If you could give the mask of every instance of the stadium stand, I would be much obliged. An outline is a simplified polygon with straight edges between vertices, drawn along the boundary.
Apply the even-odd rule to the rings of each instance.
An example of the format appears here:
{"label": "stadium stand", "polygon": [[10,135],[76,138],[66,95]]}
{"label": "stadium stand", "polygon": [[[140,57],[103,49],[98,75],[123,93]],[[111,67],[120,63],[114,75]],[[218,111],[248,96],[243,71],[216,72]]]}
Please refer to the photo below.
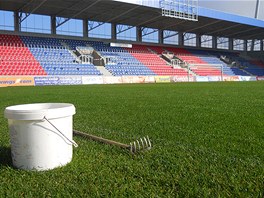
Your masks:
{"label": "stadium stand", "polygon": [[252,60],[251,63],[258,66],[262,68],[264,68],[264,63],[262,61],[258,60]]}
{"label": "stadium stand", "polygon": [[59,39],[49,38],[30,37],[22,36],[22,39],[31,52],[43,67],[45,71],[48,75],[102,75],[95,67],[92,63],[81,64],[77,62],[75,57],[70,53],[68,49],[64,47]]}
{"label": "stadium stand", "polygon": [[[222,61],[216,56],[212,54],[211,55],[209,51],[195,50],[189,50],[190,53],[196,56],[204,62],[213,68],[216,67],[216,69],[220,70],[222,69],[223,71],[223,75],[231,76],[235,76],[236,75],[232,69],[225,63]],[[217,74],[219,72],[216,72],[216,76]],[[221,67],[223,68],[219,68],[220,67]],[[221,72],[220,75],[222,74]]]}
{"label": "stadium stand", "polygon": [[[166,76],[188,76],[187,64],[189,64],[190,71],[190,75],[207,76],[221,76],[223,71],[223,76],[233,76],[237,75],[246,76],[252,75],[259,76],[264,76],[264,62],[257,60],[243,57],[236,53],[217,52],[202,50],[189,50],[181,48],[153,46],[154,45],[144,45],[134,44],[131,48],[111,47],[109,43],[94,41],[37,37],[6,35],[0,35],[0,75],[4,76],[7,75],[95,75],[97,76],[102,74],[93,63],[93,53],[95,50],[104,61],[104,66],[113,76],[134,75],[138,75],[151,76],[155,75]],[[184,65],[173,65],[173,58],[181,61]],[[163,55],[167,53],[172,54],[167,61]],[[222,56],[228,57],[228,61],[225,61],[220,58]],[[85,62],[81,57],[86,57]]]}
{"label": "stadium stand", "polygon": [[148,76],[149,75],[155,75],[155,73],[143,64],[133,56],[125,49],[118,47],[110,47],[109,44],[105,44],[102,42],[89,42],[90,45],[96,49],[105,60],[105,66],[107,70],[115,76],[129,75],[133,76],[138,75]]}
{"label": "stadium stand", "polygon": [[29,49],[28,49],[20,38],[19,36],[7,35],[0,35],[0,62],[1,60],[0,69],[0,75],[4,75],[2,76],[9,75],[46,75],[46,73],[39,63],[31,53]]}
{"label": "stadium stand", "polygon": [[261,61],[255,60],[249,60],[252,58],[248,57],[244,57],[236,54],[233,54],[231,53],[227,55],[232,62],[233,60],[234,66],[232,66],[232,69],[238,70],[242,70],[244,74],[244,75],[263,76],[264,74],[263,66]]}
{"label": "stadium stand", "polygon": [[140,62],[146,66],[156,74],[161,76],[172,75],[187,76],[188,74],[187,70],[179,67],[177,68],[173,68],[173,66],[168,63],[157,54],[156,54],[152,52],[156,51],[156,53],[162,53],[162,49],[159,47],[153,47],[142,45],[133,45],[132,49],[128,49],[131,55],[138,59]]}
{"label": "stadium stand", "polygon": [[171,48],[165,48],[169,51],[175,54],[175,56],[190,65],[189,67],[192,72],[200,76],[221,76],[222,74],[221,70],[220,69],[215,67],[199,57],[199,56],[194,53],[192,53],[187,50],[179,48],[175,48],[169,47]]}
{"label": "stadium stand", "polygon": [[216,52],[203,50],[189,50],[177,48],[166,48],[167,50],[172,52],[176,54],[177,57],[191,65],[190,68],[196,75],[203,76],[215,76],[222,75],[221,66],[222,68],[224,77],[225,76],[237,76],[235,75],[247,76],[250,74],[237,67],[232,67],[221,60],[220,61],[220,56],[225,53]]}

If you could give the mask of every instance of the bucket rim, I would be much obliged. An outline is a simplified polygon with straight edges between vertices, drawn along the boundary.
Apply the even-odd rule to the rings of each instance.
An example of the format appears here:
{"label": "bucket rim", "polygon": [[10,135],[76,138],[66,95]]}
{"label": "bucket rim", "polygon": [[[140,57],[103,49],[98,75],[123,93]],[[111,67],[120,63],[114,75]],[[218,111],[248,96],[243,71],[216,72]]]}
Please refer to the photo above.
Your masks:
{"label": "bucket rim", "polygon": [[74,115],[76,113],[74,105],[69,103],[33,103],[29,104],[22,104],[10,106],[5,108],[4,114],[5,118],[15,120],[43,120],[45,116],[46,118],[51,119],[65,117]]}

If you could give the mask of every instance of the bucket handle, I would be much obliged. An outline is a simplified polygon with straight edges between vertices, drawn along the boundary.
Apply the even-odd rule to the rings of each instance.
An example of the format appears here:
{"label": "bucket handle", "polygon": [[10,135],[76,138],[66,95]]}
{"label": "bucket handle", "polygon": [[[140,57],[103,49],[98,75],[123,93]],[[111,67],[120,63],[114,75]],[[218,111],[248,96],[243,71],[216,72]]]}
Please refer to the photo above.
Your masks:
{"label": "bucket handle", "polygon": [[73,140],[71,140],[66,136],[53,124],[44,116],[43,120],[44,119],[45,120],[52,126],[66,139],[73,145],[75,146],[73,147],[78,147],[78,144]]}

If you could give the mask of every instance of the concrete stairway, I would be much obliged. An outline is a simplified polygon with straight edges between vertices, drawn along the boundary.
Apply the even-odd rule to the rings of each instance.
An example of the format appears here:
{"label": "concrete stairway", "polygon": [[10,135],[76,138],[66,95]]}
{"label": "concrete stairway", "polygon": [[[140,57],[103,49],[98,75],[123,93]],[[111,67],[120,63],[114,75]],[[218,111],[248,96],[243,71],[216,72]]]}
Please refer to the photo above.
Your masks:
{"label": "concrete stairway", "polygon": [[112,74],[103,66],[96,66],[96,67],[103,75],[104,76],[112,76]]}

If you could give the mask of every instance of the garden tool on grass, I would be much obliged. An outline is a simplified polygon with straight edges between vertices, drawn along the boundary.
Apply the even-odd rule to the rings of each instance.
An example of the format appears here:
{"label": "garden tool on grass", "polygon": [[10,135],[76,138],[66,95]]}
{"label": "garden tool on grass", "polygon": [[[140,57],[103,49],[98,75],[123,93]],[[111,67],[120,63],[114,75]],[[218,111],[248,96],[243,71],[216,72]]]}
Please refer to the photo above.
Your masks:
{"label": "garden tool on grass", "polygon": [[129,150],[132,154],[134,154],[148,150],[152,149],[152,145],[150,140],[148,136],[146,137],[140,138],[140,139],[130,143],[129,145],[127,144],[125,144],[111,140],[109,140],[104,138],[89,134],[75,130],[73,130],[73,134],[79,136],[84,137],[90,139],[94,141],[100,142],[106,144],[119,146],[121,148]]}

